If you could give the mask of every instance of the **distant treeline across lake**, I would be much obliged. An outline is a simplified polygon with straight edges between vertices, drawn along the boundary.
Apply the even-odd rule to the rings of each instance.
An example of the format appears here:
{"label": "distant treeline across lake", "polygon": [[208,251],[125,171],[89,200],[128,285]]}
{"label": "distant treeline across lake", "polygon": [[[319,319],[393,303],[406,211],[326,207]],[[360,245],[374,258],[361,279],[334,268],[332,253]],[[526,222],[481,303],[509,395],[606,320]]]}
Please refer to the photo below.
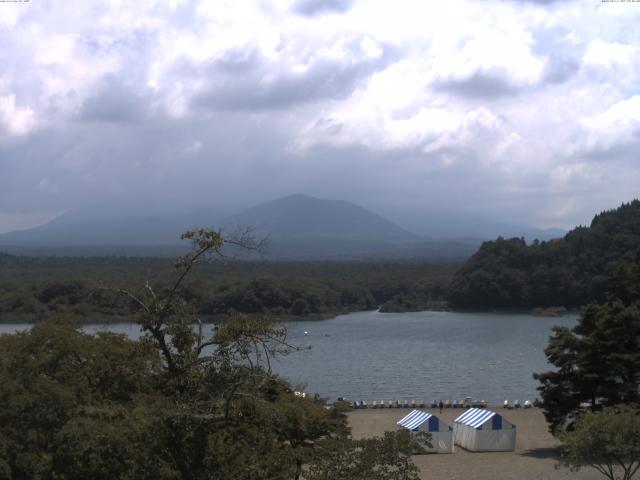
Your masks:
{"label": "distant treeline across lake", "polygon": [[[386,311],[414,311],[442,307],[446,301],[447,287],[460,264],[417,262],[256,262],[237,261],[226,264],[220,262],[200,265],[189,278],[182,291],[183,296],[200,315],[211,317],[236,312],[269,316],[276,319],[299,318],[326,318],[342,313],[375,309],[381,306]],[[159,292],[176,277],[171,260],[164,258],[132,257],[26,257],[0,254],[0,322],[34,322],[55,314],[73,315],[81,323],[122,321],[130,319],[137,307],[126,296],[116,293],[117,289],[125,288],[135,293],[143,289],[147,281]]]}

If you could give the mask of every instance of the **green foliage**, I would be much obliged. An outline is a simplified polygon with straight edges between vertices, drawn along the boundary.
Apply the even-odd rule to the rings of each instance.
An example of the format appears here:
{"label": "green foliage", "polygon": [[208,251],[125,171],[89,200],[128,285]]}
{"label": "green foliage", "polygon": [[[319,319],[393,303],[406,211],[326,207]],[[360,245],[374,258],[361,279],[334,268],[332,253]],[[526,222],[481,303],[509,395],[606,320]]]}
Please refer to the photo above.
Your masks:
{"label": "green foliage", "polygon": [[583,309],[577,325],[573,328],[555,327],[545,353],[550,363],[555,366],[556,370],[533,375],[541,382],[540,390],[547,419],[554,433],[570,427],[580,412],[580,405],[586,402],[594,409],[601,405],[613,405],[623,403],[640,404],[640,298],[632,293],[638,289],[638,278],[637,273],[640,269],[640,256],[628,257],[626,263],[619,268],[612,281],[612,295],[608,302],[602,305],[592,304]]}
{"label": "green foliage", "polygon": [[594,409],[601,405],[612,405],[620,403],[638,403],[640,380],[640,309],[637,303],[627,306],[618,300],[604,305],[590,305],[584,309],[577,326],[572,329],[564,327],[555,327],[545,352],[549,361],[557,370],[533,375],[541,382],[540,391],[547,419],[553,432],[569,427],[579,413],[581,404],[586,402]]}
{"label": "green foliage", "polygon": [[[183,284],[193,268],[211,254],[219,256],[227,239],[205,229],[187,233],[195,249],[177,262],[175,280],[159,289],[149,284],[139,291],[119,290],[135,312],[144,334],[138,342],[116,334],[87,335],[62,317],[40,322],[29,331],[0,337],[0,479],[150,479],[167,480],[182,479],[279,480],[301,478],[306,469],[321,478],[333,478],[331,471],[352,472],[351,478],[416,479],[416,469],[408,455],[408,440],[394,437],[356,442],[350,440],[343,407],[327,408],[322,402],[296,396],[287,382],[270,372],[270,358],[297,350],[287,342],[287,330],[241,314],[232,315],[218,325],[211,337],[204,337],[202,325],[195,322]],[[246,237],[231,244],[253,248]],[[351,455],[336,457],[335,444]],[[76,289],[54,289],[56,294],[68,295]]]}
{"label": "green foliage", "polygon": [[545,242],[536,242],[527,246],[523,238],[499,239],[491,242],[485,242],[455,275],[450,288],[450,300],[455,308],[526,308],[559,306],[576,307],[592,302],[606,301],[608,280],[617,275],[624,275],[620,265],[627,261],[625,256],[640,249],[640,201],[635,200],[616,209],[596,215],[589,227],[578,227],[567,234],[564,238]]}
{"label": "green foliage", "polygon": [[[83,333],[60,318],[34,326],[29,332],[0,336],[0,436],[5,443],[2,449],[2,462],[11,473],[10,478],[48,478],[60,465],[59,449],[66,445],[67,436],[81,429],[80,419],[95,415],[105,408],[113,415],[110,405],[130,405],[154,391],[152,382],[160,362],[157,353],[146,345],[133,342],[123,336],[107,333],[91,336]],[[85,433],[95,437],[95,430],[88,429]],[[102,424],[110,428],[109,422]],[[125,410],[122,415],[130,416]]]}
{"label": "green foliage", "polygon": [[564,433],[561,437],[564,443],[561,464],[575,470],[585,466],[592,467],[611,480],[631,480],[640,467],[640,409],[636,406],[619,405],[614,407],[608,407],[599,412],[585,412],[576,423],[572,431]]}
{"label": "green foliage", "polygon": [[170,345],[171,364],[162,358],[162,351],[150,336],[139,343],[114,334],[88,335],[59,319],[39,323],[27,332],[0,337],[0,449],[0,478],[132,479],[215,478],[277,479],[293,477],[319,441],[330,436],[345,437],[348,432],[344,414],[308,399],[294,396],[288,384],[259,366],[253,349],[258,345],[273,354],[277,348],[268,346],[269,337],[278,337],[278,330],[242,316],[228,321],[219,329],[215,339],[216,351],[210,356],[197,356],[180,341]]}
{"label": "green foliage", "polygon": [[386,432],[382,438],[363,439],[355,441],[343,438],[327,441],[322,445],[323,453],[314,457],[307,467],[303,477],[307,480],[331,480],[335,479],[356,480],[418,480],[418,470],[411,460],[410,454],[422,451],[421,443],[407,429],[397,432]]}
{"label": "green foliage", "polygon": [[611,297],[620,299],[624,304],[630,304],[640,299],[640,249],[634,254],[627,254],[621,261],[617,263],[610,278],[610,287],[609,289]]}
{"label": "green foliage", "polygon": [[[420,263],[312,262],[236,262],[214,261],[202,265],[181,283],[180,295],[189,304],[189,308],[208,319],[234,312],[267,315],[274,319],[303,318],[322,318],[346,312],[374,309],[381,304],[383,311],[413,311],[443,304],[447,294],[447,287],[456,266]],[[158,292],[172,280],[174,271],[165,259],[124,257],[61,258],[55,257],[20,257],[0,253],[0,321],[32,322],[53,314],[73,315],[79,322],[125,321],[137,308],[130,298],[120,296],[114,287],[125,288],[139,294],[147,281]]]}

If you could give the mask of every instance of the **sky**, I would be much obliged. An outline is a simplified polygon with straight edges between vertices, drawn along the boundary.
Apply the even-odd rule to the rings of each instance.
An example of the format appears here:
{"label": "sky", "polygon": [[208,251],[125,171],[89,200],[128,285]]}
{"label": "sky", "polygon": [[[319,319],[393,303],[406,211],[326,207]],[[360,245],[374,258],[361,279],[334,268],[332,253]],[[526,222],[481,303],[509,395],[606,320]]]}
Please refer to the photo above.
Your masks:
{"label": "sky", "polygon": [[352,201],[414,228],[431,213],[474,216],[543,227],[568,227],[589,222],[593,214],[638,197],[640,166],[640,3],[593,0],[494,0],[460,1],[290,0],[118,1],[84,2],[25,0],[0,4],[0,233],[42,223],[66,211],[93,208],[128,216],[149,212],[205,208],[228,213],[292,193]]}

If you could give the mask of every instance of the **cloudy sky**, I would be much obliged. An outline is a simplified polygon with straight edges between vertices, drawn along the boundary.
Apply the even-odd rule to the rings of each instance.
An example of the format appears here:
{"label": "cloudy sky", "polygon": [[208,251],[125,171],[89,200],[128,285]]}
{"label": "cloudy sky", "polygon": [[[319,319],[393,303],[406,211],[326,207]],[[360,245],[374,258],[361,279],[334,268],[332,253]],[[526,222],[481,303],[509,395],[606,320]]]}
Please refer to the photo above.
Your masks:
{"label": "cloudy sky", "polygon": [[588,221],[594,213],[639,196],[640,178],[640,3],[593,0],[376,1],[372,0],[244,0],[80,2],[33,0],[26,2],[0,2],[0,232],[36,224],[73,208],[101,206],[128,214],[161,209],[210,208],[227,212],[292,193],[350,200],[411,226],[430,211],[474,215],[546,227],[568,227]]}

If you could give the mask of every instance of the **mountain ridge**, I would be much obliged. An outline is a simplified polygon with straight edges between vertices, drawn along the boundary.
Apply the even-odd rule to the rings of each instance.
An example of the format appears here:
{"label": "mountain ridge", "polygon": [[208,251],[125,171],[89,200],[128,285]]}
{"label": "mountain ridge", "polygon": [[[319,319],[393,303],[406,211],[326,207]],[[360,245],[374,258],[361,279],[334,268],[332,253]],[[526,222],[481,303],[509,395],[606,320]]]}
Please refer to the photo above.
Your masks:
{"label": "mountain ridge", "polygon": [[404,242],[418,240],[419,236],[402,228],[385,218],[351,202],[331,199],[321,199],[302,194],[293,194],[257,205],[222,220],[222,227],[251,226],[256,233],[279,239],[310,238],[339,238],[347,240],[378,240]]}
{"label": "mountain ridge", "polygon": [[402,227],[385,217],[354,203],[342,200],[316,198],[302,194],[293,194],[250,207],[232,215],[205,209],[128,217],[119,216],[111,208],[101,207],[70,211],[44,225],[0,235],[0,249],[12,253],[31,255],[65,255],[90,256],[99,255],[156,256],[176,256],[184,252],[188,245],[179,238],[184,230],[202,227],[219,228],[228,233],[244,228],[251,228],[257,238],[270,238],[272,244],[265,257],[271,259],[335,259],[356,260],[424,258],[466,259],[478,248],[484,238],[478,237],[442,238],[419,235]]}

